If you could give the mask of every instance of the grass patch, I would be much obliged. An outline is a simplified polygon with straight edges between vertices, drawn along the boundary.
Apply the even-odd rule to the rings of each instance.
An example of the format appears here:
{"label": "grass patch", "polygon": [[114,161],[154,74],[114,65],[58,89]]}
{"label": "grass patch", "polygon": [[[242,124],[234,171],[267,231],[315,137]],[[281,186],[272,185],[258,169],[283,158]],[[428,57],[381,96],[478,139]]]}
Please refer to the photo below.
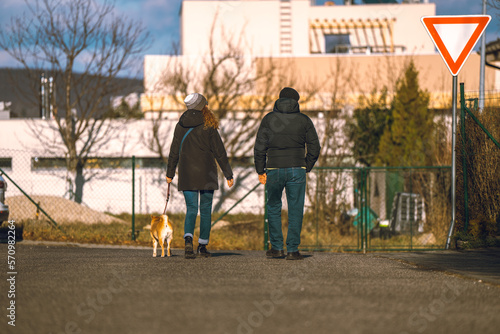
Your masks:
{"label": "grass patch", "polygon": [[[106,223],[87,224],[83,222],[79,222],[68,224],[61,224],[56,228],[46,221],[40,220],[26,220],[15,223],[23,232],[23,238],[27,240],[44,241],[54,241],[112,245],[129,245],[152,246],[149,229],[143,229],[151,223],[151,215],[139,214],[135,216],[135,230],[139,232],[135,241],[131,241],[131,224],[132,218],[130,214],[125,213],[114,216],[123,220],[128,223]],[[209,249],[216,250],[226,249],[241,250],[263,250],[263,216],[235,214],[237,215],[226,215],[223,220],[230,223],[222,228],[212,228],[210,239]],[[174,234],[172,248],[184,248],[184,214],[169,214],[169,219],[173,222]],[[195,229],[194,238],[196,246],[199,232],[199,217]],[[215,213],[211,216],[215,219],[220,215]]]}
{"label": "grass patch", "polygon": [[476,218],[471,220],[470,221],[466,232],[462,230],[455,233],[454,238],[455,244],[457,249],[469,249],[489,247],[500,247],[500,239],[497,237],[498,233],[498,222],[483,215],[481,215]]}
{"label": "grass patch", "polygon": [[116,245],[133,243],[130,239],[130,227],[122,223],[104,223],[88,224],[81,222],[66,224],[60,224],[57,228],[45,221],[29,220],[19,222],[15,224],[23,229],[23,237],[25,240],[46,241],[56,241],[82,243],[99,244],[112,244]]}
{"label": "grass patch", "polygon": [[[56,228],[45,221],[27,220],[16,224],[22,226],[23,238],[27,240],[72,242],[80,243],[116,245],[132,245],[152,247],[150,232],[145,227],[151,223],[151,215],[139,214],[135,216],[135,229],[139,232],[135,241],[131,241],[131,214],[113,215],[126,223],[104,223],[88,224],[83,222],[67,224],[61,224]],[[209,250],[264,250],[264,215],[242,214],[227,214],[222,221],[218,222],[211,231]],[[348,233],[343,232],[336,226],[313,220],[305,215],[301,236],[301,248],[307,249],[340,251],[360,249],[362,244],[358,231],[354,228]],[[419,243],[419,234],[413,237],[407,236],[394,236],[389,239],[369,238],[369,247],[375,250],[410,249],[410,244],[415,248],[442,248],[445,240],[440,238],[431,243],[424,245]],[[172,248],[184,249],[184,214],[170,214],[169,217],[173,224],[174,232]],[[283,236],[286,241],[288,224],[285,211],[282,215]],[[199,216],[195,228],[194,239],[196,247],[199,233]],[[221,214],[213,213],[212,218],[217,219]]]}

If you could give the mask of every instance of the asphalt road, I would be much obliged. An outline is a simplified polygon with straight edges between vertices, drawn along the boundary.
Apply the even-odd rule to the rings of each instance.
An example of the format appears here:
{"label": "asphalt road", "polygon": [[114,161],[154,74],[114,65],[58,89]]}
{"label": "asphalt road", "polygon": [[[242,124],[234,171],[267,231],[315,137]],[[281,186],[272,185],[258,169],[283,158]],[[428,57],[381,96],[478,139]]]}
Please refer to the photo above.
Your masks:
{"label": "asphalt road", "polygon": [[380,256],[398,260],[415,265],[423,269],[428,270],[440,271],[450,274],[499,286],[500,288],[500,248],[485,248],[483,249],[476,249],[464,251],[455,251],[451,250],[445,251],[395,252],[391,252],[380,254]]}
{"label": "asphalt road", "polygon": [[[309,256],[303,261],[267,260],[262,251],[217,251],[211,259],[184,260],[181,250],[173,250],[172,258],[152,258],[151,249],[92,248],[35,245],[22,242],[16,245],[16,275],[10,275],[7,266],[7,244],[0,245],[3,273],[0,303],[3,314],[0,333],[223,333],[468,333],[498,333],[500,326],[500,285],[481,282],[474,278],[432,270],[416,263],[415,259],[399,259],[392,254],[303,253]],[[15,300],[15,327],[8,325],[9,305],[10,300]],[[8,291],[15,289],[15,298],[8,297]]]}

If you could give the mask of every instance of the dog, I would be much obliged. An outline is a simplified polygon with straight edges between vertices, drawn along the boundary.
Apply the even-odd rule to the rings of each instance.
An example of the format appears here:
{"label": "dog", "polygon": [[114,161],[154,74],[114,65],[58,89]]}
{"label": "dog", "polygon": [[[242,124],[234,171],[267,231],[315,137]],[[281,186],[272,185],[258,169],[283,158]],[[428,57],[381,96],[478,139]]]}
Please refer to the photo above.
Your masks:
{"label": "dog", "polygon": [[162,250],[161,257],[165,256],[164,244],[166,239],[167,245],[167,256],[170,257],[171,255],[171,242],[173,238],[173,228],[170,220],[169,220],[167,215],[163,215],[159,216],[151,216],[151,228],[150,233],[152,238],[153,246],[153,257],[157,257],[157,246],[159,242]]}

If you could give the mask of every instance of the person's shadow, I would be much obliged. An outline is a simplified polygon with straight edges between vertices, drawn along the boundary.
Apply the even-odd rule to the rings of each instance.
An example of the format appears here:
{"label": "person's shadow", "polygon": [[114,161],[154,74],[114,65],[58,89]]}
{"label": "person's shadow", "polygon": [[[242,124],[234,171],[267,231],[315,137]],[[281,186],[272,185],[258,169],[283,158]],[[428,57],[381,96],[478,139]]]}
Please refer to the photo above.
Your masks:
{"label": "person's shadow", "polygon": [[215,257],[230,256],[241,256],[244,254],[229,252],[212,252],[212,253],[211,257]]}

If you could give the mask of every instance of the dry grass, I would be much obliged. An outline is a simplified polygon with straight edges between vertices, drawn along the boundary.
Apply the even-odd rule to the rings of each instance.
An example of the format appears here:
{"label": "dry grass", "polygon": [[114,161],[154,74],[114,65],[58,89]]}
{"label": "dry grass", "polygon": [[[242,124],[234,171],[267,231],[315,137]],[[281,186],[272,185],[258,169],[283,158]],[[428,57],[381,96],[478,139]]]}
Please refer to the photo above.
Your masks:
{"label": "dry grass", "polygon": [[[119,222],[109,223],[99,223],[89,224],[85,222],[78,222],[74,221],[70,224],[61,224],[57,227],[52,226],[47,220],[30,220],[16,221],[19,227],[23,229],[23,238],[29,240],[58,241],[82,243],[100,244],[131,245],[151,246],[151,237],[147,228],[151,220],[150,215],[136,215],[135,224],[135,230],[139,232],[135,241],[131,241],[131,214],[122,214],[117,217]],[[263,218],[252,215],[226,215],[225,220],[225,226],[212,229],[210,240],[210,249],[217,250],[225,249],[242,250],[263,250]],[[174,236],[172,248],[184,248],[184,214],[168,215],[173,222]],[[197,241],[199,230],[199,220],[195,226],[194,240]]]}
{"label": "dry grass", "polygon": [[69,224],[60,224],[57,228],[43,220],[25,220],[21,222],[16,221],[18,228],[23,229],[23,238],[27,240],[46,241],[55,241],[80,243],[101,244],[131,244],[130,237],[130,228],[126,224],[120,223],[98,223],[90,225],[88,223],[76,222]]}
{"label": "dry grass", "polygon": [[[148,226],[151,221],[150,215],[135,215],[135,230],[139,232],[135,241],[131,241],[131,214],[122,214],[115,217],[118,222],[89,224],[88,222],[78,222],[73,220],[71,224],[61,224],[57,227],[53,227],[48,221],[28,219],[18,223],[24,229],[23,238],[30,240],[57,241],[98,244],[131,245],[152,246]],[[264,219],[262,215],[242,214],[224,216],[224,220],[217,223],[211,233],[209,249],[216,250],[262,250],[264,246]],[[316,222],[306,215],[303,226],[301,246],[309,249],[338,251],[355,250],[361,248],[361,241],[358,231],[354,228],[347,234],[341,234],[337,226],[323,222]],[[396,249],[409,248],[411,243],[414,247],[422,246],[419,239],[420,235],[416,235],[411,241],[408,236],[399,236],[384,240],[377,238],[370,238],[368,246],[380,249]],[[172,248],[184,248],[183,236],[184,232],[184,214],[170,214],[169,217],[173,223],[174,233]],[[431,248],[442,246],[443,242],[441,237],[434,242],[424,245]],[[286,212],[283,212],[283,233],[285,240],[287,227]],[[196,244],[199,231],[199,220],[196,225],[194,239]],[[220,215],[214,213],[212,218],[216,218]]]}
{"label": "dry grass", "polygon": [[[263,217],[249,214],[245,215],[240,215],[230,215],[224,216],[225,220],[217,223],[211,231],[209,248],[216,250],[230,249],[237,250],[262,250],[264,246],[263,243]],[[184,214],[168,215],[173,222],[174,236],[172,247],[177,248],[184,248]],[[146,215],[142,215],[136,218],[136,228],[143,229],[136,241],[143,245],[151,245],[151,240],[148,229],[144,229],[150,222],[150,217]],[[199,235],[199,217],[198,217],[193,238],[196,245]],[[213,213],[212,217],[217,218],[218,214]],[[120,217],[125,218],[121,214]]]}
{"label": "dry grass", "polygon": [[[463,162],[465,157],[468,188],[468,197],[469,219],[471,220],[484,218],[489,221],[500,223],[500,150],[479,126],[475,122],[469,115],[464,123],[466,136],[463,140],[461,131],[458,131],[457,144],[457,230],[462,231],[465,226],[465,214],[464,177]],[[486,108],[482,113],[473,110],[473,112],[490,133],[497,141],[500,140],[500,110],[497,108],[490,109]]]}

